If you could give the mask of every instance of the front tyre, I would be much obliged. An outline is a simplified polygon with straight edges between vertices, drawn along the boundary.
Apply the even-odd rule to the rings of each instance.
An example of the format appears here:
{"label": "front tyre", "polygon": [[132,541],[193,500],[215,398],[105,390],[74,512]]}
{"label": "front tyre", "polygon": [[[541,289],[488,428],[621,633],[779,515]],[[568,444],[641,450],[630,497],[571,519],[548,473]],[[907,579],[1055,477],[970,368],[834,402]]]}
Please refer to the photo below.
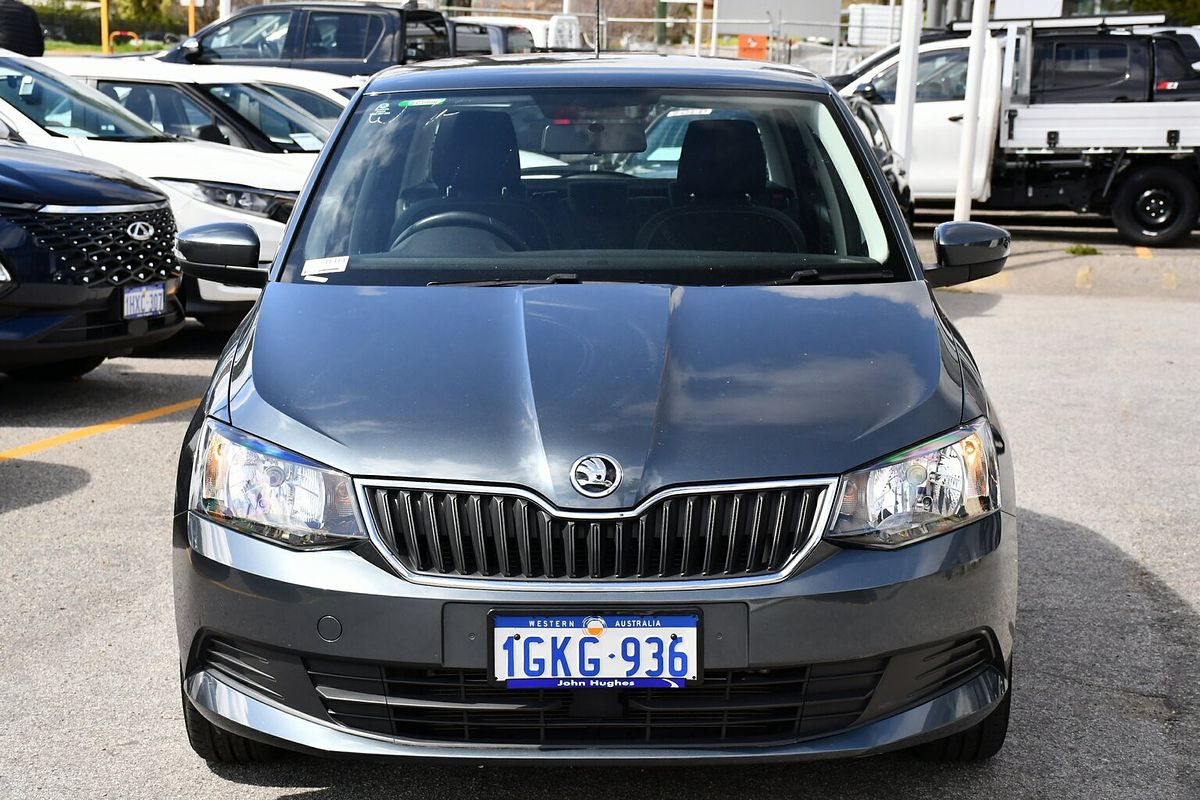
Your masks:
{"label": "front tyre", "polygon": [[964,762],[977,762],[989,759],[1000,751],[1005,741],[1009,722],[1012,689],[1011,684],[1000,703],[988,716],[971,728],[948,737],[914,747],[914,752],[918,757],[933,761]]}
{"label": "front tyre", "polygon": [[276,759],[280,752],[277,748],[225,731],[212,724],[197,710],[181,687],[182,704],[185,726],[189,744],[196,754],[207,761],[230,764],[250,764],[266,762]]}
{"label": "front tyre", "polygon": [[1136,245],[1151,246],[1169,246],[1180,243],[1190,235],[1200,216],[1200,195],[1193,177],[1188,171],[1160,165],[1138,169],[1125,178],[1115,194],[1112,206],[1112,216],[1117,229],[1126,240]]}

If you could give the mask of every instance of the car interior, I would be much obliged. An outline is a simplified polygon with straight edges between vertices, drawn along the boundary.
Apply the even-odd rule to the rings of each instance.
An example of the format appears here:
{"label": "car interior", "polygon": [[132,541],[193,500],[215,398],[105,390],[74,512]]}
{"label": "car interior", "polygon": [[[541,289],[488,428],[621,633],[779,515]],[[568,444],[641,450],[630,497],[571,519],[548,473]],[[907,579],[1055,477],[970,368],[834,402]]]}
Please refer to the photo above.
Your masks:
{"label": "car interior", "polygon": [[[653,98],[643,104],[600,97],[591,102],[549,96],[537,98],[465,98],[451,103],[442,98],[424,106],[406,101],[369,101],[345,145],[322,197],[333,198],[305,223],[299,250],[306,259],[345,254],[384,254],[392,259],[490,258],[537,252],[587,251],[612,257],[641,253],[814,254],[884,260],[888,249],[876,210],[829,111],[815,99],[788,106],[768,100],[749,108],[710,98]],[[653,171],[640,168],[656,125],[685,116],[678,148],[664,147]],[[858,185],[847,186],[847,173]]]}

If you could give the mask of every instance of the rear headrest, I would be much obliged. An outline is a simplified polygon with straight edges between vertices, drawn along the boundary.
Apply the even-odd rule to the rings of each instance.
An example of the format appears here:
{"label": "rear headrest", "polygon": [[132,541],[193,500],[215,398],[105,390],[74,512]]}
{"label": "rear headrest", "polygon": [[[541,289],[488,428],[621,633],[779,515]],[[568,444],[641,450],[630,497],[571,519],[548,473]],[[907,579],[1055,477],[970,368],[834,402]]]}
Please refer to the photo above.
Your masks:
{"label": "rear headrest", "polygon": [[130,89],[123,103],[124,108],[145,121],[152,120],[154,113],[152,96],[149,90],[142,86],[135,86]]}
{"label": "rear headrest", "polygon": [[766,157],[757,125],[751,120],[694,120],[688,125],[682,145],[678,164],[677,185],[678,192],[685,197],[693,195],[699,199],[737,197],[762,193],[766,187],[767,178]]}
{"label": "rear headrest", "polygon": [[440,189],[451,196],[470,199],[496,200],[507,194],[516,196],[520,189],[520,165],[515,130],[509,116],[502,112],[475,110],[450,111],[440,116],[431,154],[431,178]]}

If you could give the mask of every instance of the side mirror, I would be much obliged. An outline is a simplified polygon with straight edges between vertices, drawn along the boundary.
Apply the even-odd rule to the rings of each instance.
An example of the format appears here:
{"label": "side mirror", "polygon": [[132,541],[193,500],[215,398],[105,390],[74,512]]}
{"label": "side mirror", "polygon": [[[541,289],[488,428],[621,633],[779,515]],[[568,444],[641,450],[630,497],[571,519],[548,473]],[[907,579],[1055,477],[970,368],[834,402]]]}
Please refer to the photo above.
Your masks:
{"label": "side mirror", "polygon": [[267,284],[268,271],[258,267],[260,243],[257,235],[252,227],[243,223],[215,223],[190,228],[179,233],[176,239],[176,254],[184,274],[195,278],[244,287],[261,288]]}
{"label": "side mirror", "polygon": [[856,89],[855,94],[859,95],[870,103],[874,104],[879,102],[881,98],[879,96],[876,89],[872,83],[866,83]]}
{"label": "side mirror", "polygon": [[195,63],[199,61],[201,57],[203,48],[198,38],[190,37],[180,44],[183,54],[185,60],[190,63]]}
{"label": "side mirror", "polygon": [[994,275],[1001,270],[1010,252],[1011,236],[1007,231],[996,226],[978,222],[946,222],[937,226],[934,235],[937,266],[925,268],[925,279],[931,287],[942,287],[960,284]]}
{"label": "side mirror", "polygon": [[199,140],[223,144],[229,144],[229,140],[214,121],[200,126],[194,129],[194,136]]}

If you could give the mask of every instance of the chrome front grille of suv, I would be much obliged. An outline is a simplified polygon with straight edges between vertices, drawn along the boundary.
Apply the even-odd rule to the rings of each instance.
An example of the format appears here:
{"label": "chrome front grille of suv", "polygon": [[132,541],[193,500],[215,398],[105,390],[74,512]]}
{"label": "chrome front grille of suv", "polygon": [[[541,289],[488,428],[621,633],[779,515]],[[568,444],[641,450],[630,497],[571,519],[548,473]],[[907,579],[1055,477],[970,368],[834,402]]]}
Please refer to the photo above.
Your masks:
{"label": "chrome front grille of suv", "polygon": [[145,284],[163,280],[180,274],[172,253],[176,226],[169,206],[164,203],[133,207],[116,207],[110,213],[102,207],[47,207],[37,211],[4,211],[5,218],[28,232],[38,246],[54,252],[55,261],[51,281],[62,284],[119,286]]}
{"label": "chrome front grille of suv", "polygon": [[365,495],[381,545],[407,572],[417,576],[563,583],[651,581],[762,580],[784,575],[814,544],[828,517],[832,480],[735,484],[666,490],[628,511],[590,512],[562,511],[529,493],[495,488],[428,485],[365,486]]}

